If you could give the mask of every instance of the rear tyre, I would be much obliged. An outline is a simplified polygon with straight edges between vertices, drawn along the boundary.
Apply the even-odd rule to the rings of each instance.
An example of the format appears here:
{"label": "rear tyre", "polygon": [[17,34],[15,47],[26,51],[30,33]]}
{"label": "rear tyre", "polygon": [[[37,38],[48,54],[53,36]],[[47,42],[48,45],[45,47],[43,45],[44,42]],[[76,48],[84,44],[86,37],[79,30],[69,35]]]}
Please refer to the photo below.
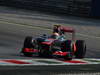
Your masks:
{"label": "rear tyre", "polygon": [[65,57],[64,55],[64,59],[68,60],[72,60],[73,56],[73,52],[71,44],[71,40],[67,40],[63,42],[62,45],[61,51],[62,50],[64,52],[69,52],[69,55],[68,53]]}
{"label": "rear tyre", "polygon": [[75,53],[75,57],[77,58],[81,58],[80,59],[85,57],[86,51],[86,45],[84,40],[77,40],[76,43],[76,49],[77,49]]}

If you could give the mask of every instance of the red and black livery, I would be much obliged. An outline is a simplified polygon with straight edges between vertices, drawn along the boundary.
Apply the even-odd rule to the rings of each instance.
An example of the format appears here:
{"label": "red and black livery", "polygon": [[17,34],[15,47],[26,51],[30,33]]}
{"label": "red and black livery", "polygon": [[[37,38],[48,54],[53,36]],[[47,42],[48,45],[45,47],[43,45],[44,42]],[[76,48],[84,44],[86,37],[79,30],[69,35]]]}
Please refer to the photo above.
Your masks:
{"label": "red and black livery", "polygon": [[39,53],[37,54],[41,57],[55,57],[53,56],[59,57],[63,57],[64,59],[71,60],[73,58],[84,58],[86,51],[86,45],[84,40],[76,40],[75,37],[75,30],[72,28],[67,27],[63,27],[61,28],[64,33],[67,32],[72,34],[72,36],[71,40],[69,40],[65,39],[64,41],[60,41],[56,39],[49,37],[50,38],[45,38],[45,39],[40,37],[35,39],[33,39],[33,38],[29,36],[25,38],[24,43],[22,50],[22,53],[26,56],[31,56],[35,53]]}

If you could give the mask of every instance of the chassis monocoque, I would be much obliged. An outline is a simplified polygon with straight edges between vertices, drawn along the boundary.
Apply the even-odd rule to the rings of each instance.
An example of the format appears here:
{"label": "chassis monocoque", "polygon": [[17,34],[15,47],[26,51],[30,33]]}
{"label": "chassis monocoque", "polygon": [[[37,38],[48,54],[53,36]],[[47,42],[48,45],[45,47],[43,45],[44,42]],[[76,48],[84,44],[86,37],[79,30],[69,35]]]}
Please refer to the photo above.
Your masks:
{"label": "chassis monocoque", "polygon": [[67,28],[63,31],[67,32],[72,33],[72,39],[70,40],[64,39],[66,40],[61,41],[57,39],[51,38],[52,37],[45,38],[41,37],[33,39],[31,36],[27,36],[24,41],[24,44],[21,52],[26,56],[31,56],[35,53],[39,53],[37,54],[41,57],[55,57],[53,56],[59,57],[63,57],[64,59],[71,60],[73,57],[78,58],[84,58],[86,51],[86,45],[84,40],[75,40],[75,31],[73,29]]}

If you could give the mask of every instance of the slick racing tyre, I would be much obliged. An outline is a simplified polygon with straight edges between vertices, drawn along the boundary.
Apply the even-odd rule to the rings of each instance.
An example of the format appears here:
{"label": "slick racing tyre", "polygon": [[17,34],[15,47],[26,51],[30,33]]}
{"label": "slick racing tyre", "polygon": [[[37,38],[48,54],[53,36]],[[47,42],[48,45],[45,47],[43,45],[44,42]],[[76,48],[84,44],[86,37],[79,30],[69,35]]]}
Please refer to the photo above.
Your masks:
{"label": "slick racing tyre", "polygon": [[66,52],[70,53],[65,56],[64,55],[64,59],[68,60],[72,60],[73,56],[72,52],[73,54],[73,52],[71,44],[71,40],[67,40],[63,42],[62,45],[61,51],[62,50],[64,52]]}
{"label": "slick racing tyre", "polygon": [[80,59],[85,57],[86,51],[86,45],[84,40],[77,40],[76,43],[76,49],[77,49],[75,53],[75,57],[77,58],[81,58]]}

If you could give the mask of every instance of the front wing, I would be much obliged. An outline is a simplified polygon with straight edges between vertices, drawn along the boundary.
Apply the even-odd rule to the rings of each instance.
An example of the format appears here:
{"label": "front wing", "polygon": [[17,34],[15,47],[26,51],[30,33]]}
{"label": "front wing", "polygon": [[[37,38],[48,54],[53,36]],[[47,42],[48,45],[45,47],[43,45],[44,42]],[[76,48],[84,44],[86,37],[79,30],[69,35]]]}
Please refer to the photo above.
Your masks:
{"label": "front wing", "polygon": [[[28,48],[24,48],[23,51],[25,53],[33,53],[34,54],[39,53],[39,50],[37,49]],[[65,51],[67,52],[58,51],[54,51],[56,52],[52,53],[53,56],[65,56],[69,54],[70,52]]]}

